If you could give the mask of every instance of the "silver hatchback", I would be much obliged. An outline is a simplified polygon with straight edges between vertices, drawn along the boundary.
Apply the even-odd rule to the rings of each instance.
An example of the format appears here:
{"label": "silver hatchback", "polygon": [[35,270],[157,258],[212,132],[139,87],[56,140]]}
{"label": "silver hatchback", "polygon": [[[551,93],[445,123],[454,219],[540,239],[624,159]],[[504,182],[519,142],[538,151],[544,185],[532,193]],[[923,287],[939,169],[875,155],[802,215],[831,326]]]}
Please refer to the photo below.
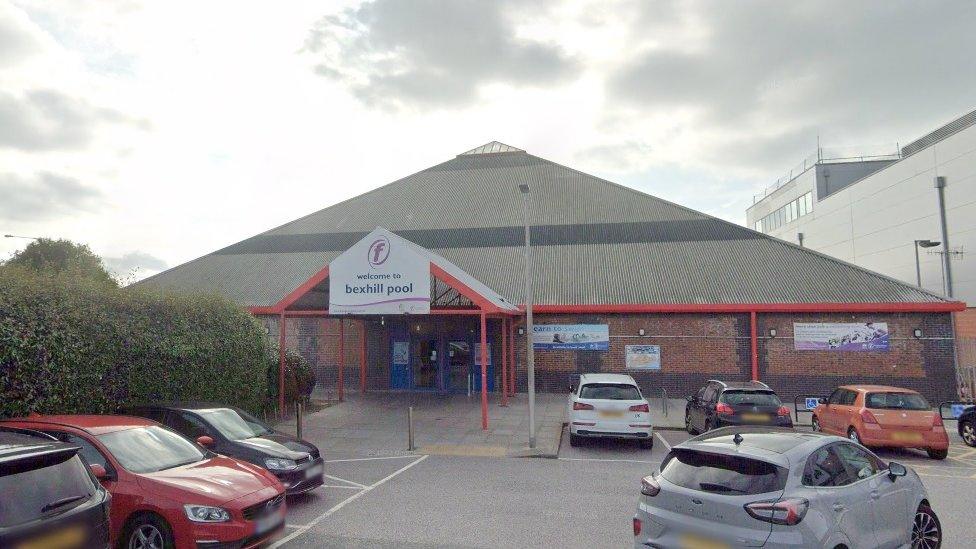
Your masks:
{"label": "silver hatchback", "polygon": [[895,462],[885,463],[866,448],[840,437],[783,429],[728,427],[700,435],[672,448],[657,472],[643,479],[640,499],[634,521],[635,548],[726,549],[745,547],[788,548],[903,548],[938,549],[942,543],[942,529],[921,481],[915,472]]}

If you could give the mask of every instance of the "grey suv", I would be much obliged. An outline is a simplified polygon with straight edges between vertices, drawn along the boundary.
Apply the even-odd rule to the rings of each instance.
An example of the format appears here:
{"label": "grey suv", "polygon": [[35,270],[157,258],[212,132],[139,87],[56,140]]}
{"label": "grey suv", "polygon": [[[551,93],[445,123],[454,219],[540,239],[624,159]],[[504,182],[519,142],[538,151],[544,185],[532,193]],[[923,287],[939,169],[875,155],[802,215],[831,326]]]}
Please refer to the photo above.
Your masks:
{"label": "grey suv", "polygon": [[916,473],[895,462],[885,463],[867,449],[843,438],[808,432],[756,427],[730,427],[715,430],[675,446],[664,460],[658,472],[643,479],[640,499],[634,521],[635,547],[673,548],[677,547],[700,548],[764,547],[769,548],[911,548],[938,549],[942,542],[941,524],[930,506],[926,490]]}

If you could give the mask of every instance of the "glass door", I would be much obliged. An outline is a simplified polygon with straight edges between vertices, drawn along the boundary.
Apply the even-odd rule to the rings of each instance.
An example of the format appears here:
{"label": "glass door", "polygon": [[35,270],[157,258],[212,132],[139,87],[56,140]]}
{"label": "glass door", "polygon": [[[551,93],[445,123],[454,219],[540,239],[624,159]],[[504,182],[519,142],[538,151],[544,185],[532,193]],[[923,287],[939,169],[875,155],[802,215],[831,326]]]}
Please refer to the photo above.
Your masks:
{"label": "glass door", "polygon": [[471,353],[470,344],[465,341],[450,341],[448,344],[448,361],[447,390],[454,392],[466,392],[467,388],[469,368],[471,363]]}
{"label": "glass door", "polygon": [[432,389],[436,388],[437,367],[438,363],[437,348],[437,340],[422,339],[415,345],[416,353],[412,364],[413,368],[413,387],[417,389]]}

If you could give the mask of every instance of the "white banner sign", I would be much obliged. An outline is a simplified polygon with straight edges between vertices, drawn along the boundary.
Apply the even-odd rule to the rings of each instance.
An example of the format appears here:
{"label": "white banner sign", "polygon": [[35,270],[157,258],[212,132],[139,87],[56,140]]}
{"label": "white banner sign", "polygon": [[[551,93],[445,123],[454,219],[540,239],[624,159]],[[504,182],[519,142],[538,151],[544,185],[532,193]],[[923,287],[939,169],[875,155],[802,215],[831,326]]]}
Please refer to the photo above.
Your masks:
{"label": "white banner sign", "polygon": [[329,264],[329,313],[335,315],[351,314],[364,315],[389,314],[430,314],[430,259],[418,253],[408,242],[381,228],[377,228]]}

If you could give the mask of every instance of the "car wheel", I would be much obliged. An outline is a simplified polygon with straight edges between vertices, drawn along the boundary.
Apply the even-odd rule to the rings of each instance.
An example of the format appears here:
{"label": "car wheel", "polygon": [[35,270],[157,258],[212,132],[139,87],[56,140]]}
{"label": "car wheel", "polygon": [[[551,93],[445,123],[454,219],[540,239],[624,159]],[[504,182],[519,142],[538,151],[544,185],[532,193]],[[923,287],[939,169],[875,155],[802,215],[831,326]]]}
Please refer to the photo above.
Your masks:
{"label": "car wheel", "polygon": [[127,527],[123,540],[125,549],[174,549],[175,543],[171,531],[166,522],[156,515],[147,514],[136,519]]}
{"label": "car wheel", "polygon": [[570,446],[573,447],[578,447],[581,443],[581,437],[577,435],[570,433]]}
{"label": "car wheel", "polygon": [[639,440],[640,446],[641,448],[646,449],[652,449],[653,447],[653,435],[651,438],[645,439],[641,439]]}
{"label": "car wheel", "polygon": [[696,435],[699,434],[692,425],[690,414],[686,412],[685,421],[685,427],[687,432],[692,435]]}
{"label": "car wheel", "polygon": [[939,460],[943,460],[947,458],[948,454],[948,449],[942,450],[927,449],[928,456],[933,459]]}
{"label": "car wheel", "polygon": [[849,428],[849,429],[847,434],[849,439],[850,440],[855,443],[856,443],[860,444],[861,443],[859,435],[856,430],[855,431],[854,427]]}
{"label": "car wheel", "polygon": [[912,530],[912,549],[938,549],[941,547],[942,533],[940,521],[932,509],[927,505],[923,503],[918,508],[915,515]]}
{"label": "car wheel", "polygon": [[812,429],[815,432],[821,432],[822,430],[819,419],[818,420],[817,416],[813,416],[811,421]]}
{"label": "car wheel", "polygon": [[972,447],[976,447],[976,429],[972,421],[963,421],[960,425],[960,433],[965,444]]}

